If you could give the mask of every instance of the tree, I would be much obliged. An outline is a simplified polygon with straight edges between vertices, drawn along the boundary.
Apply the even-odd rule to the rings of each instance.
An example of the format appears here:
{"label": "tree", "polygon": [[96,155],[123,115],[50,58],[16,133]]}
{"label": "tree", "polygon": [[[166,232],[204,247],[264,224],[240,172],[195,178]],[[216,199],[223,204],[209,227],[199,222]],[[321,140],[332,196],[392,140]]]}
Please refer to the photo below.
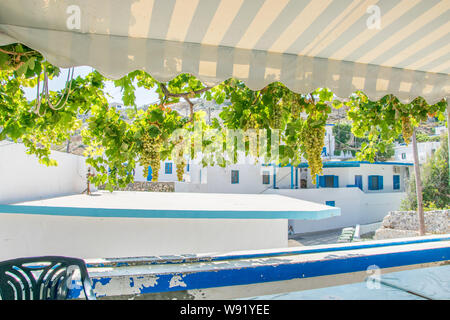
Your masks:
{"label": "tree", "polygon": [[[2,85],[0,91],[0,139],[11,139],[25,144],[29,153],[36,154],[43,164],[56,165],[55,161],[49,158],[52,145],[62,145],[81,127],[80,115],[87,115],[87,127],[82,129],[83,143],[87,145],[87,163],[96,169],[96,177],[89,177],[95,185],[104,184],[110,189],[116,185],[122,186],[134,180],[130,174],[138,162],[146,168],[151,164],[156,167],[158,161],[173,157],[173,151],[182,141],[169,139],[172,133],[179,129],[195,131],[194,121],[199,123],[202,137],[209,129],[263,129],[268,133],[269,143],[273,132],[278,130],[279,148],[275,153],[270,153],[266,160],[278,164],[298,164],[303,156],[309,161],[313,174],[313,179],[322,172],[321,152],[323,145],[324,126],[331,109],[329,104],[333,99],[333,93],[326,89],[318,89],[307,95],[293,93],[281,83],[273,83],[258,91],[252,91],[241,81],[230,79],[213,88],[205,86],[196,78],[187,74],[182,74],[165,83],[160,83],[143,71],[134,71],[113,83],[122,89],[124,105],[136,107],[134,90],[138,87],[153,89],[160,95],[160,104],[149,106],[146,111],[136,109],[130,113],[130,121],[125,121],[115,109],[109,107],[103,89],[106,78],[95,70],[87,76],[68,79],[66,88],[58,92],[48,92],[48,79],[59,75],[59,69],[51,65],[38,52],[19,44],[1,47],[0,64],[0,80]],[[220,103],[226,99],[232,102],[221,114],[223,126],[217,122],[207,126],[201,115],[193,112],[191,99],[200,97]],[[205,155],[204,165],[211,164],[214,158],[207,153],[218,153],[209,147],[214,143],[215,137],[203,138],[200,150],[179,153],[179,167],[183,166],[183,157],[190,156],[194,158],[199,151]],[[190,118],[184,119],[169,108],[181,99],[186,100],[191,107]],[[36,100],[26,101],[22,87],[37,87]],[[227,164],[224,157],[217,158],[222,166]],[[247,140],[246,152],[252,151]],[[39,90],[42,82],[43,90]]]}
{"label": "tree", "polygon": [[[448,165],[449,161],[448,144],[448,139],[444,134],[441,138],[441,143],[439,148],[427,161],[421,168],[421,173],[423,184],[423,196],[424,206],[428,209],[439,209],[450,208],[450,190]],[[417,210],[416,183],[413,175],[408,186],[406,198],[403,200],[401,208],[404,210]]]}
{"label": "tree", "polygon": [[421,122],[426,120],[428,116],[433,116],[438,115],[443,120],[447,104],[445,98],[433,105],[428,105],[424,99],[420,97],[417,98],[409,104],[403,104],[395,97],[391,95],[387,95],[378,101],[371,101],[361,92],[357,92],[350,98],[348,115],[353,121],[353,126],[352,131],[356,136],[363,137],[367,136],[369,143],[363,143],[361,152],[358,155],[359,158],[369,158],[371,162],[375,159],[377,152],[385,152],[387,145],[392,143],[401,134],[407,145],[412,137],[413,143],[414,165],[416,174],[415,177],[417,188],[416,192],[418,204],[417,209],[419,224],[419,234],[423,235],[425,231],[421,188],[422,184],[420,176],[415,129]]}
{"label": "tree", "polygon": [[[124,120],[114,108],[110,108],[103,91],[106,78],[95,70],[86,76],[68,80],[66,88],[57,92],[39,91],[40,83],[46,90],[48,79],[59,75],[59,69],[46,61],[38,52],[19,44],[0,47],[0,140],[7,139],[24,142],[29,153],[37,154],[41,162],[50,165],[57,165],[50,157],[51,146],[65,143],[81,126],[80,115],[87,115],[87,127],[82,129],[83,143],[87,145],[87,163],[96,169],[96,177],[89,177],[95,185],[104,184],[111,190],[114,185],[123,186],[133,181],[131,173],[138,163],[144,166],[144,172],[152,163],[156,168],[161,160],[177,157],[178,167],[183,167],[183,158],[194,157],[201,152],[205,156],[202,160],[203,165],[218,164],[224,166],[237,160],[235,156],[225,157],[220,153],[227,149],[226,143],[220,144],[220,135],[208,136],[208,131],[228,129],[255,130],[257,135],[267,133],[268,147],[274,138],[279,142],[278,150],[267,150],[265,161],[283,165],[300,163],[302,157],[308,160],[314,184],[316,175],[323,173],[321,155],[326,122],[332,107],[339,108],[343,105],[328,89],[320,88],[308,94],[296,94],[279,82],[272,83],[257,91],[250,90],[241,80],[229,79],[214,87],[205,86],[196,78],[188,74],[181,74],[166,83],[159,82],[143,71],[134,71],[113,83],[122,90],[124,104],[135,108],[130,110],[128,122]],[[357,92],[350,98],[348,116],[353,122],[351,131],[357,138],[366,139],[357,155],[361,159],[372,161],[389,149],[389,145],[402,133],[406,142],[411,137],[412,127],[430,114],[440,113],[446,105],[444,100],[432,106],[427,105],[420,97],[409,105],[402,104],[394,97],[389,95],[375,102],[369,101],[363,93]],[[200,97],[220,103],[227,99],[230,103],[220,115],[221,122],[216,121],[209,125],[205,122],[202,114],[194,111],[191,99]],[[136,109],[135,92],[136,87],[156,90],[160,97],[160,103],[149,106],[145,111]],[[169,138],[181,128],[204,138],[198,149],[192,141]],[[170,108],[171,104],[177,103],[182,98],[190,104],[190,115],[185,119]],[[28,102],[24,95],[22,87],[38,87],[36,99]],[[252,149],[249,140],[245,140],[245,152],[257,156],[262,146]],[[178,148],[182,144],[187,144],[189,148]]]}

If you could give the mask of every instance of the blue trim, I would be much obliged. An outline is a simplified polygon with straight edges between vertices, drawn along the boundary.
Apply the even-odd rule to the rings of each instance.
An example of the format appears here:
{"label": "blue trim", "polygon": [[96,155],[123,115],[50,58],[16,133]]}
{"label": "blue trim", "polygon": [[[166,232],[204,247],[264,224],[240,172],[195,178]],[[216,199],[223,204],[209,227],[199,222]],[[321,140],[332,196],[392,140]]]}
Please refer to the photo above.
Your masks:
{"label": "blue trim", "polygon": [[57,216],[101,217],[120,218],[173,218],[228,219],[295,219],[318,220],[340,215],[340,208],[330,209],[325,209],[321,211],[297,210],[299,211],[250,211],[192,210],[155,210],[133,209],[116,209],[94,208],[61,207],[39,206],[11,205],[0,205],[0,214],[9,214],[13,213],[20,214],[48,215]]}
{"label": "blue trim", "polygon": [[273,172],[273,189],[277,189],[276,182],[276,168],[274,165]]}
{"label": "blue trim", "polygon": [[[374,162],[372,163],[368,161],[325,161],[323,162],[323,166],[324,168],[345,167],[360,167],[361,164],[367,164],[386,165],[409,166],[413,166],[413,163],[397,162]],[[308,163],[302,163],[297,166],[297,167],[301,168],[305,168],[309,167]]]}
{"label": "blue trim", "polygon": [[[174,256],[173,260],[165,258],[152,257],[142,263],[140,260],[140,264],[177,264],[190,262],[191,258],[193,262],[211,261],[238,260],[243,259],[247,259],[264,258],[289,255],[305,254],[329,252],[335,252],[353,250],[377,248],[392,246],[408,245],[415,244],[428,243],[446,241],[450,241],[450,236],[445,236],[441,237],[428,239],[427,238],[407,240],[398,240],[392,239],[392,241],[386,242],[371,243],[372,241],[363,244],[359,243],[345,244],[329,247],[294,250],[289,251],[283,250],[275,250],[274,252],[254,253],[220,256],[203,256],[199,257],[194,254],[187,257],[182,255],[180,256]],[[117,258],[117,262],[113,266],[129,266],[130,264],[124,261],[126,259]],[[87,265],[90,267],[103,267],[108,266],[111,264],[96,263],[92,263]],[[131,265],[135,265],[133,262]]]}
{"label": "blue trim", "polygon": [[324,203],[328,206],[336,207],[335,206],[335,201],[327,201]]}

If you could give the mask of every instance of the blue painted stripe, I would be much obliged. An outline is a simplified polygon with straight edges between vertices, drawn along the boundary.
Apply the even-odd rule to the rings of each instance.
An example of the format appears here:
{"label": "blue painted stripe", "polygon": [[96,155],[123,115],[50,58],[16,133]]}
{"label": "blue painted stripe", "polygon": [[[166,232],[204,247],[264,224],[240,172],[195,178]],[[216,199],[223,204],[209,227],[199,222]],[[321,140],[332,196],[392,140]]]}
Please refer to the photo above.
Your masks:
{"label": "blue painted stripe", "polygon": [[354,245],[351,246],[347,245],[335,247],[314,248],[310,249],[304,249],[292,251],[281,251],[269,253],[251,254],[232,255],[226,256],[212,257],[210,261],[215,261],[237,259],[246,259],[259,258],[281,256],[286,255],[307,254],[329,252],[345,251],[352,250],[365,249],[386,247],[403,245],[424,243],[444,241],[450,241],[450,236],[446,237],[434,239],[423,239],[413,240],[397,241],[381,243]]}
{"label": "blue painted stripe", "polygon": [[294,250],[289,251],[283,250],[278,250],[273,252],[255,253],[249,253],[220,256],[198,256],[194,254],[187,256],[182,255],[173,257],[172,259],[167,257],[151,257],[151,259],[146,260],[142,260],[137,263],[133,259],[131,264],[118,258],[116,262],[106,264],[100,263],[87,263],[88,267],[122,266],[156,264],[177,264],[193,262],[218,261],[264,258],[293,255],[329,252],[335,252],[353,250],[366,249],[406,245],[426,243],[446,241],[450,241],[450,236],[444,236],[442,237],[427,239],[427,238],[407,240],[395,240],[387,242],[375,243],[363,243],[350,245],[348,244],[332,247],[327,246],[322,248],[317,248]]}
{"label": "blue painted stripe", "polygon": [[[278,264],[242,267],[238,267],[227,269],[180,273],[151,274],[159,279],[154,286],[142,286],[140,294],[150,293],[197,289],[270,282],[314,277],[364,271],[371,265],[375,265],[382,269],[386,268],[449,260],[450,258],[450,248],[436,248],[434,249],[427,249],[383,254],[343,257],[330,260],[321,260],[304,262],[292,263],[287,262]],[[174,275],[179,275],[186,286],[180,287],[171,287],[170,284]],[[94,289],[96,282],[107,281],[112,278],[106,277],[97,278],[93,277]]]}
{"label": "blue painted stripe", "polygon": [[340,215],[340,208],[331,208],[318,211],[299,210],[297,211],[227,211],[195,210],[156,210],[134,209],[118,209],[96,208],[57,207],[47,206],[4,205],[0,205],[0,214],[4,213],[29,214],[61,216],[95,217],[128,218],[179,218],[210,219],[293,219],[318,220]]}
{"label": "blue painted stripe", "polygon": [[[368,161],[326,161],[322,163],[324,168],[345,167],[360,167],[361,164],[366,164],[383,165],[387,165],[408,166],[413,166],[413,163],[395,162],[372,162],[372,163]],[[308,163],[302,163],[297,166],[300,168],[305,168],[309,167]]]}

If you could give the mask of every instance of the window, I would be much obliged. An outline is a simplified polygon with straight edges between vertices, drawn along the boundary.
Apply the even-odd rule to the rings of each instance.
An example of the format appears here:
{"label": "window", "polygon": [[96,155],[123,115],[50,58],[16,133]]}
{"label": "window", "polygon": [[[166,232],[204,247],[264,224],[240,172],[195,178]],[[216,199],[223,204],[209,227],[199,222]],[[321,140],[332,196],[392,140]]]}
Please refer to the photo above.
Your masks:
{"label": "window", "polygon": [[334,176],[325,176],[325,187],[329,188],[333,187],[334,183]]}
{"label": "window", "polygon": [[172,163],[165,163],[165,174],[172,174]]}
{"label": "window", "polygon": [[262,177],[262,183],[265,184],[270,184],[270,172],[268,171],[264,171]]}
{"label": "window", "polygon": [[406,159],[406,153],[402,153],[401,155],[401,159]]}
{"label": "window", "polygon": [[186,167],[186,171],[189,172],[190,168],[189,162]]}
{"label": "window", "polygon": [[237,170],[232,170],[231,173],[231,183],[234,184],[238,184],[239,182],[239,171]]}
{"label": "window", "polygon": [[339,186],[339,177],[334,175],[325,175],[323,176],[319,176],[319,185],[320,187],[331,188],[338,188]]}
{"label": "window", "polygon": [[300,186],[303,190],[303,188],[307,188],[307,180],[305,179],[301,179],[300,182]]}
{"label": "window", "polygon": [[398,175],[393,175],[393,189],[395,190],[399,190],[400,188],[400,176]]}
{"label": "window", "polygon": [[335,201],[327,201],[324,203],[328,206],[333,206],[334,208],[335,204]]}
{"label": "window", "polygon": [[383,176],[374,175],[368,177],[368,190],[382,190],[383,188]]}

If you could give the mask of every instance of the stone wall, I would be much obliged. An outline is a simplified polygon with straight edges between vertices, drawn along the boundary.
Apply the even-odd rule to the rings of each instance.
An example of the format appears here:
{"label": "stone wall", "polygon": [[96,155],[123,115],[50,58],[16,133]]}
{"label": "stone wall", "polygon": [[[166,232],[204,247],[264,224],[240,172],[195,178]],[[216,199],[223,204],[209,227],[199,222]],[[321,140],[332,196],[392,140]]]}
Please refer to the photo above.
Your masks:
{"label": "stone wall", "polygon": [[[174,182],[151,182],[145,181],[147,182],[138,182],[130,183],[127,187],[123,188],[114,187],[115,192],[116,191],[135,191],[158,192],[174,192],[175,187],[174,186]],[[104,186],[101,186],[97,189],[101,190],[105,190]]]}
{"label": "stone wall", "polygon": [[[392,211],[383,219],[381,227],[375,233],[374,239],[386,239],[417,236],[419,235],[418,231],[419,227],[417,213],[416,211]],[[441,210],[427,211],[424,213],[425,229],[426,234],[445,234],[450,233],[450,210]]]}

